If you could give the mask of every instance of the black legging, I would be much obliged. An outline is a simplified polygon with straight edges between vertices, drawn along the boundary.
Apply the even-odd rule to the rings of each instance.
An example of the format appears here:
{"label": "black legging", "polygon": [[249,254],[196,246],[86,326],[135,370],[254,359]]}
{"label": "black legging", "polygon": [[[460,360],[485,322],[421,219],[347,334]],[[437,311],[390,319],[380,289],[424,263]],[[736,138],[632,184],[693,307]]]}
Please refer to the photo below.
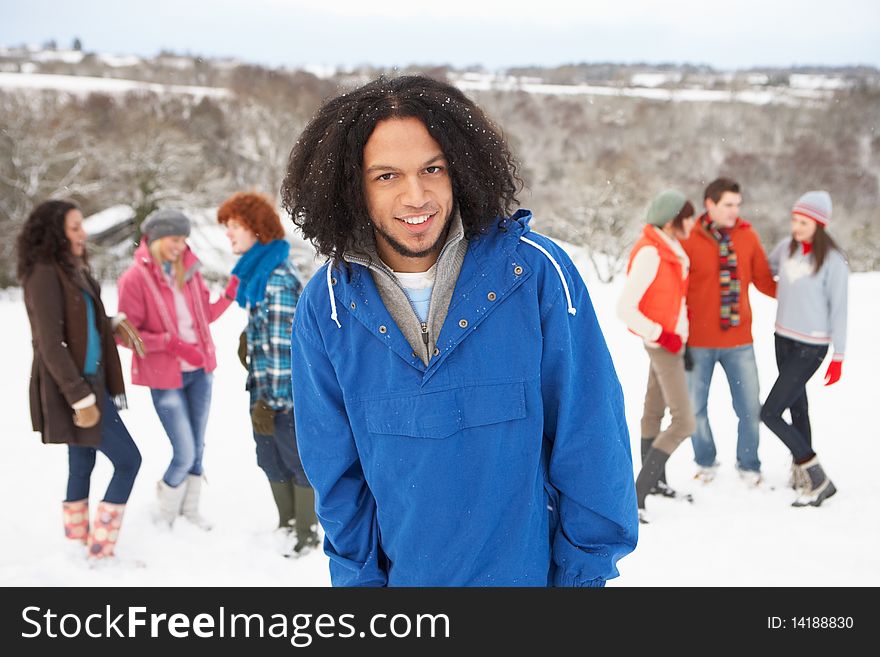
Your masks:
{"label": "black legging", "polygon": [[[811,432],[806,391],[806,384],[822,363],[828,349],[828,345],[813,345],[793,340],[776,334],[775,339],[776,358],[779,372],[778,377],[766,399],[761,411],[761,419],[769,429],[778,436],[791,452],[796,463],[804,463],[815,455],[811,447]],[[790,411],[792,422],[790,425],[782,419],[782,414],[787,407]]]}

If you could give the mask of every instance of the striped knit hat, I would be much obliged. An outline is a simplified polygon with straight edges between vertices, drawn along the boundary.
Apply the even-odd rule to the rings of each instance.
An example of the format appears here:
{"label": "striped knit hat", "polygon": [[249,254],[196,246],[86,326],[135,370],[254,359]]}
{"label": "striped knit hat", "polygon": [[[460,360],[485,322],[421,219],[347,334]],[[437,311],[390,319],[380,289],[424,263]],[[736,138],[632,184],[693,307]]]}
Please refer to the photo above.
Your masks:
{"label": "striped knit hat", "polygon": [[827,228],[831,220],[832,214],[832,203],[830,195],[825,191],[809,191],[800,197],[794,205],[792,209],[792,214],[798,214],[812,219],[823,226]]}

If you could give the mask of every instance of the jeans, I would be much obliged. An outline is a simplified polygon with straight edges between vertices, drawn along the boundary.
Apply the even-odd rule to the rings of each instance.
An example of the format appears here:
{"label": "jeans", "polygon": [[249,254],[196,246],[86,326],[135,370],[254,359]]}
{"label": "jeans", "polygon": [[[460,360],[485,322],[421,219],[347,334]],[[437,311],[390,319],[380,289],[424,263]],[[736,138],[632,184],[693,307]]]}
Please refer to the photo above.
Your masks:
{"label": "jeans", "polygon": [[708,421],[707,408],[711,380],[716,363],[720,363],[728,379],[734,410],[738,418],[737,467],[741,470],[760,472],[758,453],[760,410],[758,373],[753,348],[750,344],[731,348],[710,348],[688,347],[694,364],[687,377],[689,393],[693,404],[696,421],[696,430],[692,437],[696,463],[703,467],[710,467],[716,462],[716,449],[711,428]]}
{"label": "jeans", "polygon": [[[761,419],[782,441],[789,448],[796,463],[804,463],[815,455],[811,447],[811,430],[808,412],[808,402],[806,392],[806,384],[822,363],[828,349],[828,345],[811,345],[786,338],[776,334],[775,339],[776,357],[779,375],[765,401],[761,411]],[[781,416],[787,407],[790,411],[792,423],[788,424]]]}
{"label": "jeans", "polygon": [[101,451],[113,463],[114,471],[102,501],[114,504],[126,504],[141,464],[141,455],[120,417],[106,390],[103,396],[101,408],[101,443],[96,447],[89,447],[73,445],[68,445],[69,473],[66,501],[70,502],[89,498],[90,477],[95,465],[97,451]]}
{"label": "jeans", "polygon": [[263,470],[270,482],[283,483],[293,479],[296,486],[311,487],[306,476],[299,456],[297,447],[293,411],[275,413],[274,426],[275,432],[273,436],[254,433],[254,438],[256,445],[256,454],[258,466]]}
{"label": "jeans", "polygon": [[182,387],[177,389],[151,389],[151,394],[156,411],[172,445],[173,454],[171,462],[162,479],[169,487],[176,487],[182,484],[188,474],[201,475],[206,428],[211,400],[213,375],[201,369],[182,372],[183,380]]}

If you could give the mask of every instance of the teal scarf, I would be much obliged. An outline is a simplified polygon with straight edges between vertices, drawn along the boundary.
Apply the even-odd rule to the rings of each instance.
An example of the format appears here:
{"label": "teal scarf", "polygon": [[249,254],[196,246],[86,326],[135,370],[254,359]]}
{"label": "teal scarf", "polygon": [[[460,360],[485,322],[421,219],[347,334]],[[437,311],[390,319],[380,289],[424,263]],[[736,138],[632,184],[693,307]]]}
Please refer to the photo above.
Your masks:
{"label": "teal scarf", "polygon": [[242,256],[232,271],[240,280],[236,298],[237,303],[243,308],[254,305],[264,299],[266,286],[270,275],[273,270],[288,259],[290,249],[290,245],[285,239],[277,239],[265,244],[257,242]]}

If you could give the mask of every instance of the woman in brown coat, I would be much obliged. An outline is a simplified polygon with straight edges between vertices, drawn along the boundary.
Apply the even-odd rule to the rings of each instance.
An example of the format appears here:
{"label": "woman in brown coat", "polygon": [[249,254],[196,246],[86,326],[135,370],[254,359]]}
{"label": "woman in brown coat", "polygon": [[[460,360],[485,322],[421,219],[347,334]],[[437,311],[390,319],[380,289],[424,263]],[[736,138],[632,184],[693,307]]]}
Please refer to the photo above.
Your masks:
{"label": "woman in brown coat", "polygon": [[[85,250],[86,235],[81,211],[72,202],[48,200],[34,209],[23,226],[17,240],[17,275],[23,286],[26,307],[31,326],[34,357],[30,383],[30,405],[33,428],[42,434],[42,442],[67,444],[69,456],[68,494],[63,504],[66,537],[87,544],[90,558],[112,557],[125,506],[141,463],[141,455],[116,410],[125,407],[125,390],[113,333],[118,334],[121,341],[139,347],[141,341],[122,316],[106,317],[99,286],[89,271]],[[115,471],[89,530],[88,505],[90,478],[98,450],[107,455]]]}

